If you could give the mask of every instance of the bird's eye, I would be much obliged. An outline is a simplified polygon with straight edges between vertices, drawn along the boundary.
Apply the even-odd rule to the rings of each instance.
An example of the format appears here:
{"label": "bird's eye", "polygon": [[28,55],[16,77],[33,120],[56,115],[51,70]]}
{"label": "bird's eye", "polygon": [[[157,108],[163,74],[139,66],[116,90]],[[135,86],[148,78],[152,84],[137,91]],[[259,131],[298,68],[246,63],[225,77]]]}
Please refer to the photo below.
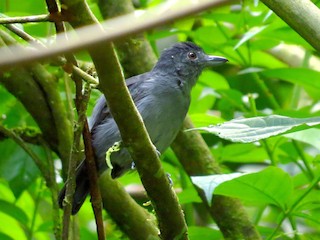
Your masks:
{"label": "bird's eye", "polygon": [[193,60],[197,59],[197,56],[195,52],[189,52],[188,54],[188,58],[191,60]]}

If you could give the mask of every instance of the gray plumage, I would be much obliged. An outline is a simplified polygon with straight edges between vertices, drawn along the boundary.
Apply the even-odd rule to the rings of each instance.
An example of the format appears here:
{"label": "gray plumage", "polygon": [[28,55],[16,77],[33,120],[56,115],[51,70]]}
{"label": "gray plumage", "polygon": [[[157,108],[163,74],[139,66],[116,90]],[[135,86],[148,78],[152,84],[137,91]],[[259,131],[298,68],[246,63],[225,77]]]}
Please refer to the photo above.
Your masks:
{"label": "gray plumage", "polygon": [[[152,142],[161,154],[170,146],[177,134],[187,113],[190,103],[190,98],[191,90],[202,71],[205,67],[217,65],[228,61],[224,58],[206,55],[201,48],[194,44],[189,42],[178,43],[163,51],[159,60],[151,71],[140,75],[129,78],[126,82],[128,88],[137,108],[141,115]],[[92,142],[98,162],[98,168],[100,174],[107,169],[105,158],[106,151],[116,142],[121,140],[120,132],[109,110],[104,96],[100,96],[94,108],[92,116],[89,122],[92,138]],[[77,213],[89,192],[89,183],[84,162],[77,168],[76,189],[74,197],[72,213]],[[132,160],[127,150],[124,148],[118,152],[112,153],[111,160],[113,167],[111,174],[113,178],[121,176],[122,174],[131,169],[132,164]],[[61,191],[59,197],[59,203],[62,208],[65,191],[65,186]]]}

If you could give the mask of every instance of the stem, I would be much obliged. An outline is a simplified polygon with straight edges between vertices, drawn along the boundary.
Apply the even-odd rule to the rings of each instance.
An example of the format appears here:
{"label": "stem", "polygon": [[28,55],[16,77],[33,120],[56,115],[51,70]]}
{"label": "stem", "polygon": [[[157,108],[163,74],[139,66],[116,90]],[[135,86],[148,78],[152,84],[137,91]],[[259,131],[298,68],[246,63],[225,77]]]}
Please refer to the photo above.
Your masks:
{"label": "stem", "polygon": [[276,234],[285,218],[289,216],[292,212],[298,205],[311,191],[313,189],[317,186],[320,180],[320,176],[317,176],[304,192],[298,197],[290,207],[286,213],[284,213],[276,228],[273,232],[267,239],[274,239],[275,234]]}
{"label": "stem", "polygon": [[262,143],[262,144],[266,151],[273,166],[276,166],[276,162],[273,156],[272,150],[271,150],[267,141],[267,139],[263,139],[265,140],[261,140],[260,143]]}
{"label": "stem", "polygon": [[73,68],[73,73],[78,75],[80,77],[86,82],[90,84],[93,84],[95,88],[96,87],[99,85],[99,82],[93,77],[78,67],[74,65],[72,66]]}
{"label": "stem", "polygon": [[248,97],[251,110],[253,114],[253,116],[257,116],[257,110],[255,100],[253,95],[252,94],[248,94]]}
{"label": "stem", "polygon": [[52,153],[45,142],[42,142],[45,151],[47,162],[48,167],[49,179],[46,180],[46,184],[49,189],[51,192],[52,207],[53,213],[52,212],[53,226],[53,231],[56,239],[61,239],[61,226],[59,209],[58,200],[58,186],[56,180],[55,170],[54,165],[54,161],[52,155]]}
{"label": "stem", "polygon": [[303,151],[296,140],[292,139],[292,143],[298,154],[303,162],[305,167],[306,167],[307,171],[307,176],[312,180],[314,178],[314,174],[305,155]]}
{"label": "stem", "polygon": [[29,235],[28,239],[31,240],[33,239],[33,233],[36,219],[37,215],[37,213],[39,205],[41,193],[43,185],[43,180],[41,180],[40,183],[39,189],[38,193],[34,202],[35,202],[35,205],[31,221],[30,231],[30,235]]}
{"label": "stem", "polygon": [[[91,140],[91,136],[87,120],[85,117],[84,121],[83,134],[82,132],[85,148],[85,152],[86,158],[85,158],[87,169],[88,174],[90,182],[90,191],[92,207],[94,212],[95,219],[97,228],[98,238],[100,240],[104,240],[105,238],[104,228],[102,214],[102,203],[101,194],[98,182],[99,178],[97,170],[97,161],[95,158]],[[78,110],[80,114],[85,114],[89,100],[90,96],[91,89],[89,84],[85,84],[85,90],[83,95],[82,104],[81,108]]]}
{"label": "stem", "polygon": [[297,226],[295,221],[292,216],[288,216],[288,220],[289,220],[291,226],[294,233],[294,239],[296,240],[300,240],[300,238],[298,234],[297,233]]}
{"label": "stem", "polygon": [[253,79],[260,89],[265,95],[269,102],[272,108],[275,109],[275,110],[280,108],[280,106],[273,94],[270,92],[267,86],[264,82],[259,76],[257,73],[252,73]]}

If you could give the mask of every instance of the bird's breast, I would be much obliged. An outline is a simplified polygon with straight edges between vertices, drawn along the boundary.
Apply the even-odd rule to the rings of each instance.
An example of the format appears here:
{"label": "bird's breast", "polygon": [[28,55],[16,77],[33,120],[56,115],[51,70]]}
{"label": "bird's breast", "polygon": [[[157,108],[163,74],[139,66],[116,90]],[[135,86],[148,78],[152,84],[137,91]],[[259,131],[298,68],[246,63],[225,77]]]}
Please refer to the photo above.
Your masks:
{"label": "bird's breast", "polygon": [[190,98],[177,88],[172,88],[168,89],[163,89],[163,91],[148,95],[145,102],[137,105],[138,109],[144,121],[144,123],[148,131],[150,137],[153,143],[157,148],[158,151],[163,152],[171,144],[181,127],[188,110],[190,102]]}

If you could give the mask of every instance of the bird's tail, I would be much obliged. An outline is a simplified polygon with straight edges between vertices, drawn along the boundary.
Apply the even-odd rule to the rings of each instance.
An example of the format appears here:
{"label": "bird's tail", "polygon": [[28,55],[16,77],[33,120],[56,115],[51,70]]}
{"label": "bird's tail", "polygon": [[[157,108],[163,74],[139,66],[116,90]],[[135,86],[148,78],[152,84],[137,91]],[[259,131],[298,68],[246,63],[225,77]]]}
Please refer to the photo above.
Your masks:
{"label": "bird's tail", "polygon": [[[90,186],[89,180],[85,163],[83,160],[77,168],[76,173],[76,187],[75,192],[73,197],[72,208],[72,215],[76,214],[78,212],[85,200],[87,195],[89,194]],[[66,191],[66,183],[61,190],[59,194],[58,200],[60,208],[63,208],[63,202],[65,197]]]}

